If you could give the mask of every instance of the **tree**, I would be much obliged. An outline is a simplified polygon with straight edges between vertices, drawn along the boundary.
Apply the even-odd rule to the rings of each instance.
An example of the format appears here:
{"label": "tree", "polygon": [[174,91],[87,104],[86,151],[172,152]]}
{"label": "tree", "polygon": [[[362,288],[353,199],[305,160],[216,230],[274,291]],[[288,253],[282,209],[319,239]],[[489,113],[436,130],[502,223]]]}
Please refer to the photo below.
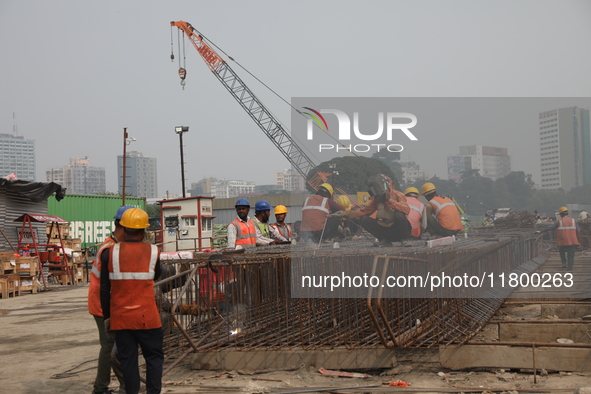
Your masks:
{"label": "tree", "polygon": [[160,206],[157,204],[146,204],[146,208],[145,210],[150,218],[156,217],[160,217]]}
{"label": "tree", "polygon": [[[328,179],[330,184],[343,190],[349,194],[354,194],[358,192],[366,191],[368,179],[372,176],[380,173],[392,178],[398,189],[398,181],[395,176],[390,167],[380,160],[360,156],[356,157],[346,156],[348,157],[338,157],[322,163],[310,171],[307,177],[307,182],[319,172],[331,174]],[[307,190],[314,192],[311,186],[307,184]]]}
{"label": "tree", "polygon": [[401,187],[400,183],[403,179],[403,173],[401,164],[399,162],[401,156],[400,152],[391,152],[387,150],[382,150],[379,152],[377,152],[372,155],[372,159],[376,159],[381,161],[388,165],[392,171],[394,175],[399,182],[397,183],[397,187]]}

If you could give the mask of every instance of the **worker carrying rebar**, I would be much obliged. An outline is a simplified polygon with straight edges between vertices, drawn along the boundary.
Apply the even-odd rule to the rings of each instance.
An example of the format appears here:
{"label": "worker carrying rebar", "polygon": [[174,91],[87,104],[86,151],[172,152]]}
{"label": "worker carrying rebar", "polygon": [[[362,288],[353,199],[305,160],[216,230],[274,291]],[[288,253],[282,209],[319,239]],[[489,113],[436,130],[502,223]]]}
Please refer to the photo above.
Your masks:
{"label": "worker carrying rebar", "polygon": [[419,200],[419,192],[417,188],[413,187],[410,187],[405,190],[406,201],[410,208],[408,219],[412,227],[411,234],[412,238],[419,239],[421,238],[421,234],[426,230],[427,226],[427,219],[426,208],[424,204]]}
{"label": "worker carrying rebar", "polygon": [[427,182],[422,187],[422,193],[429,203],[426,205],[427,223],[427,227],[426,231],[435,236],[452,236],[462,231],[463,227],[460,214],[454,202],[449,198],[437,194],[436,188],[433,183]]}
{"label": "worker carrying rebar", "polygon": [[350,219],[357,220],[362,227],[376,237],[378,241],[375,245],[382,247],[392,246],[392,242],[400,242],[404,245],[406,245],[405,241],[410,237],[412,227],[407,217],[410,212],[410,208],[407,202],[404,194],[396,190],[392,179],[382,174],[378,174],[369,178],[367,186],[371,198],[368,206],[360,210],[344,211],[339,212],[339,214]]}
{"label": "worker carrying rebar", "polygon": [[321,238],[325,240],[339,238],[338,227],[342,219],[331,215],[331,214],[340,211],[344,211],[343,207],[332,199],[334,191],[332,186],[327,183],[322,183],[319,187],[315,195],[306,199],[302,208],[302,221],[300,227],[301,237],[306,241],[311,241],[319,242]]}
{"label": "worker carrying rebar", "polygon": [[568,271],[572,271],[574,264],[574,258],[575,252],[579,245],[578,235],[580,230],[577,221],[573,218],[568,216],[568,207],[561,207],[558,211],[560,218],[545,229],[534,232],[540,234],[550,231],[556,230],[556,237],[559,248],[559,252],[562,264],[562,268],[567,268]]}

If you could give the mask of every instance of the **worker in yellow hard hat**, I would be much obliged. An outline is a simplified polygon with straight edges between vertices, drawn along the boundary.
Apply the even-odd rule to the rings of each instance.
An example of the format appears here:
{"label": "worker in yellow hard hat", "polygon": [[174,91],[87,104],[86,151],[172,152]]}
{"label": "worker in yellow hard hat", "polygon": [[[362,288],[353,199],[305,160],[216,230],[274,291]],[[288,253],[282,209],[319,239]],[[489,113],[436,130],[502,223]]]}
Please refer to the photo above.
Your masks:
{"label": "worker in yellow hard hat", "polygon": [[342,212],[342,215],[353,220],[358,220],[359,225],[376,237],[378,241],[375,245],[381,247],[385,247],[392,246],[392,242],[401,242],[402,245],[411,245],[406,243],[411,234],[411,225],[407,218],[410,208],[403,193],[395,189],[394,183],[391,178],[383,174],[378,174],[369,178],[367,185],[371,199],[369,205],[362,209],[356,211]]}
{"label": "worker in yellow hard hat", "polygon": [[270,224],[272,238],[279,239],[276,234],[281,235],[285,240],[291,241],[296,237],[291,225],[285,222],[286,216],[288,212],[287,208],[283,205],[279,205],[275,207],[274,212],[276,223]]}
{"label": "worker in yellow hard hat", "polygon": [[441,236],[451,236],[463,231],[463,227],[460,213],[454,202],[450,198],[438,195],[434,183],[428,182],[422,186],[422,193],[429,203],[426,205],[427,227],[426,231],[432,235]]}
{"label": "worker in yellow hard hat", "polygon": [[341,218],[330,215],[338,211],[344,211],[344,207],[337,203],[332,199],[334,191],[332,186],[327,183],[323,183],[319,187],[315,195],[307,198],[304,203],[302,209],[302,220],[300,226],[301,236],[306,240],[311,240],[317,242],[322,239],[327,240],[334,238],[339,238],[338,228]]}
{"label": "worker in yellow hard hat", "polygon": [[[345,238],[349,238],[357,233],[359,228],[357,224],[353,221],[343,216],[339,227],[339,231]],[[350,198],[346,195],[342,195],[337,198],[336,202],[343,207],[346,211],[350,211],[352,207]]]}
{"label": "worker in yellow hard hat", "polygon": [[562,264],[562,268],[567,268],[568,271],[573,271],[575,252],[579,245],[578,237],[580,230],[577,221],[573,218],[568,216],[568,208],[563,206],[557,210],[560,217],[557,221],[553,222],[550,226],[542,230],[535,232],[538,234],[544,233],[549,231],[556,230],[556,238],[559,248],[559,252]]}
{"label": "worker in yellow hard hat", "polygon": [[149,225],[147,212],[138,208],[129,208],[123,214],[119,224],[124,227],[125,241],[106,246],[101,255],[101,305],[105,321],[106,332],[116,331],[115,341],[127,392],[138,393],[140,388],[140,377],[138,369],[138,345],[140,345],[146,364],[146,386],[148,392],[161,392],[162,367],[164,359],[163,346],[163,333],[161,320],[155,297],[154,283],[160,276],[159,249],[154,245],[143,242],[145,230]]}
{"label": "worker in yellow hard hat", "polygon": [[408,219],[412,226],[411,235],[413,238],[420,239],[421,237],[421,233],[426,230],[427,226],[427,219],[426,208],[424,204],[419,200],[419,192],[417,188],[413,187],[410,187],[405,190],[406,201],[410,208],[410,211],[408,215]]}

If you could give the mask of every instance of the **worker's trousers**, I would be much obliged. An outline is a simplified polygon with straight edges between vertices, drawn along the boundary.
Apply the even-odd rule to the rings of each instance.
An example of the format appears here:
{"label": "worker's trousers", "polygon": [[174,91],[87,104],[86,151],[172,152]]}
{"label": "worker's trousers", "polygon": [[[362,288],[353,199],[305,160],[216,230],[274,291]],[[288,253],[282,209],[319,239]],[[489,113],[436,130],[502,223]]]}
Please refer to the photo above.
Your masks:
{"label": "worker's trousers", "polygon": [[98,361],[97,372],[93,388],[93,394],[100,394],[107,393],[110,382],[111,368],[112,368],[120,384],[120,389],[124,390],[125,386],[121,369],[118,365],[112,364],[111,359],[111,353],[115,340],[113,336],[107,335],[104,324],[104,317],[93,316],[98,327],[100,346]]}
{"label": "worker's trousers", "polygon": [[578,246],[579,245],[566,245],[564,246],[559,246],[559,254],[561,259],[562,265],[562,267],[567,267],[568,272],[573,270],[574,262],[574,258],[575,252]]}
{"label": "worker's trousers", "polygon": [[146,384],[147,394],[159,394],[161,391],[161,385],[164,359],[163,346],[163,331],[161,327],[156,329],[136,330],[119,330],[115,331],[117,348],[127,394],[137,394],[140,389],[140,377],[138,363],[138,345],[141,347],[143,356],[146,362]]}
{"label": "worker's trousers", "polygon": [[396,210],[394,217],[394,223],[389,227],[384,227],[379,224],[377,219],[370,218],[369,215],[365,215],[360,218],[359,223],[362,227],[376,237],[380,241],[384,240],[394,242],[402,241],[408,239],[411,234],[412,227],[405,214]]}

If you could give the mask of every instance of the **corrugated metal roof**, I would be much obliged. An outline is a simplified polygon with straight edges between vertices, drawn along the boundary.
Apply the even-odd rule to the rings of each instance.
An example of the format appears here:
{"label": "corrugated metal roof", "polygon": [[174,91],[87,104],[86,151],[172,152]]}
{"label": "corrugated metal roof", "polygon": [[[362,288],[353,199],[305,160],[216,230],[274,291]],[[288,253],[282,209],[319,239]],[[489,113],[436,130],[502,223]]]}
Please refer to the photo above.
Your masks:
{"label": "corrugated metal roof", "polygon": [[[22,228],[22,223],[14,221],[24,214],[41,215],[47,215],[47,200],[36,203],[11,191],[4,188],[0,188],[0,226],[3,230],[11,244],[16,248],[18,246],[19,234]],[[46,225],[44,221],[37,223],[32,223],[33,230],[38,241],[42,242],[46,242]],[[0,237],[0,251],[10,251],[12,250],[3,237]]]}

